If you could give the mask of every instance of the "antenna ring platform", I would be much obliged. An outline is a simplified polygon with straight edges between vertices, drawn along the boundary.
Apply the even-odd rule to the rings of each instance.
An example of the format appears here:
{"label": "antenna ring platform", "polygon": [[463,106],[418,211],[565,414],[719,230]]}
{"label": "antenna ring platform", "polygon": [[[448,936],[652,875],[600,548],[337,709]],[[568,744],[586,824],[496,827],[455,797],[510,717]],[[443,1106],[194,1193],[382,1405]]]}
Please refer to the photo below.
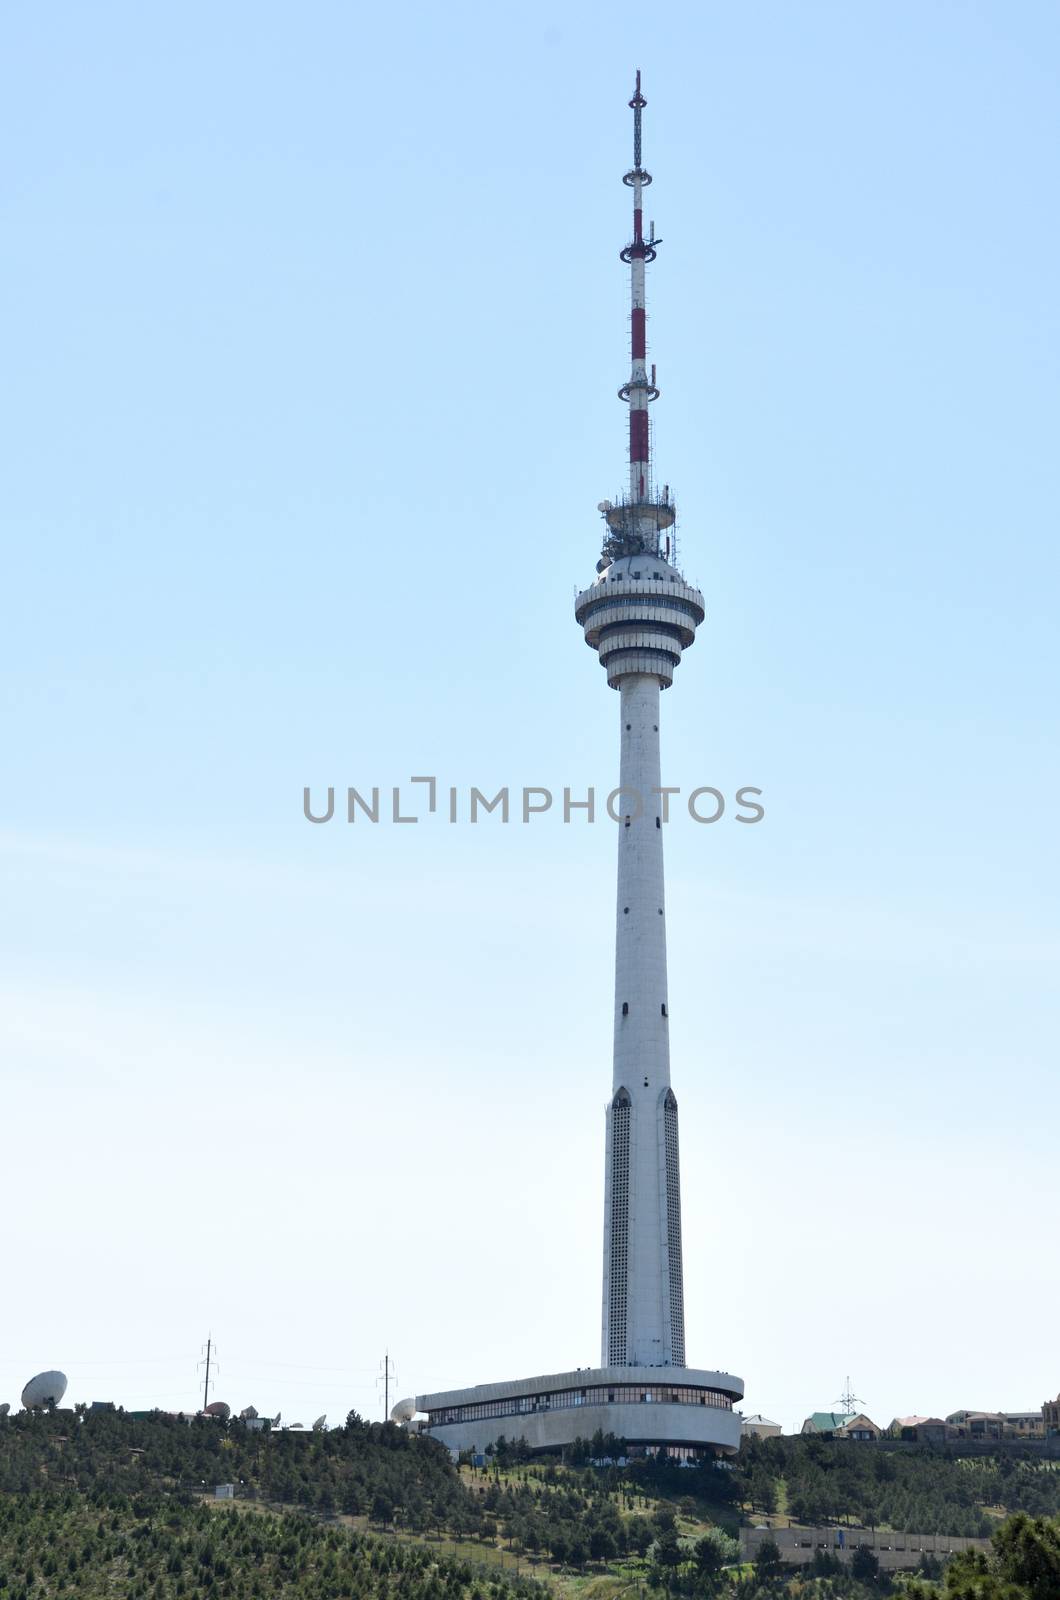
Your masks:
{"label": "antenna ring platform", "polygon": [[626,383],[617,391],[617,395],[620,400],[627,403],[631,400],[633,390],[643,391],[649,403],[659,398],[660,392],[658,387],[644,383]]}

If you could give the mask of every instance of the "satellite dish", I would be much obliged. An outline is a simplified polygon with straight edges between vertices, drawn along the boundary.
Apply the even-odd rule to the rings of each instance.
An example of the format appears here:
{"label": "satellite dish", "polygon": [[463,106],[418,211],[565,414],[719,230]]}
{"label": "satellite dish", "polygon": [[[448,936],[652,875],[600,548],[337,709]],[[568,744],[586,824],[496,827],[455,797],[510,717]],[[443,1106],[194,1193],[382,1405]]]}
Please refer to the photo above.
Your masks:
{"label": "satellite dish", "polygon": [[6,1417],[10,1411],[10,1403],[5,1402],[5,1403],[0,1404],[0,1418]]}
{"label": "satellite dish", "polygon": [[604,500],[598,503],[598,511],[605,514],[613,509],[613,504],[608,500]]}
{"label": "satellite dish", "polygon": [[215,1401],[205,1407],[202,1414],[206,1416],[223,1420],[228,1420],[231,1415],[231,1409],[229,1405],[222,1401]]}
{"label": "satellite dish", "polygon": [[410,1423],[416,1413],[417,1409],[415,1398],[410,1397],[398,1401],[392,1409],[390,1415],[391,1421],[399,1425]]}
{"label": "satellite dish", "polygon": [[258,1413],[255,1407],[251,1405],[243,1409],[239,1414],[240,1420],[254,1420],[258,1418]]}
{"label": "satellite dish", "polygon": [[58,1406],[65,1393],[67,1386],[67,1378],[63,1373],[53,1370],[41,1373],[30,1379],[23,1390],[21,1398],[22,1404],[27,1410],[41,1409],[48,1406]]}
{"label": "satellite dish", "polygon": [[326,1414],[322,1414],[312,1423],[312,1430],[318,1432],[324,1431],[326,1422]]}

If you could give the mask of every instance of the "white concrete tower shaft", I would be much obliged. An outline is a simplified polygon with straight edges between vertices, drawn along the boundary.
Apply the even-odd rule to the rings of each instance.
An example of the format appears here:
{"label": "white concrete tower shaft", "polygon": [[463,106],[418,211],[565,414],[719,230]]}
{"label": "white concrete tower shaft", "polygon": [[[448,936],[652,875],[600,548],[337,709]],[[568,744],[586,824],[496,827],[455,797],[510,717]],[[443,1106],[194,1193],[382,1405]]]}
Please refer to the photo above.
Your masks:
{"label": "white concrete tower shaft", "polygon": [[602,1366],[686,1366],[685,1347],[678,1112],[670,1082],[660,746],[660,699],[704,615],[702,595],[685,583],[672,561],[669,537],[661,550],[661,535],[673,525],[675,513],[667,488],[659,495],[652,482],[648,404],[659,395],[646,363],[645,267],[657,254],[653,228],[646,239],[642,219],[642,190],[652,180],[641,164],[641,113],[645,103],[638,74],[634,99],[634,167],[623,179],[634,191],[633,241],[621,252],[631,272],[631,377],[618,393],[630,405],[628,498],[601,504],[607,528],[596,583],[577,597],[576,615],[620,697],[621,803],[619,826],[613,1083],[606,1118],[605,1214],[603,1275]]}
{"label": "white concrete tower shaft", "polygon": [[607,1364],[685,1366],[683,1282],[677,1102],[670,1086],[663,838],[660,808],[660,679],[652,674],[625,675],[620,683],[622,820],[619,824],[613,1080],[607,1127],[604,1251],[603,1363]]}

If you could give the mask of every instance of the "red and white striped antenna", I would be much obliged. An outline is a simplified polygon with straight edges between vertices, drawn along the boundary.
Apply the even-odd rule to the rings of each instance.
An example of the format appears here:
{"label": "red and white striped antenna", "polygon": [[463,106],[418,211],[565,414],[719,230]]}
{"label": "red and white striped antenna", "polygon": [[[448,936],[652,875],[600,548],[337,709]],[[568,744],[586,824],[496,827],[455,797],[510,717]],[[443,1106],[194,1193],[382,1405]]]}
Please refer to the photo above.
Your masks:
{"label": "red and white striped antenna", "polygon": [[[652,222],[645,236],[643,220],[643,191],[652,181],[651,175],[642,165],[642,112],[647,103],[641,91],[641,72],[637,70],[635,92],[629,104],[634,114],[634,162],[622,181],[633,190],[633,240],[619,253],[630,269],[631,309],[631,376],[619,391],[619,397],[629,405],[629,490],[618,506],[606,501],[601,506],[609,529],[604,548],[604,560],[644,552],[659,554],[660,532],[671,527],[676,517],[667,487],[657,495],[652,482],[651,443],[647,406],[658,397],[655,366],[647,367],[645,277],[647,264],[655,260],[658,243]],[[668,539],[665,553],[669,557],[670,543]]]}

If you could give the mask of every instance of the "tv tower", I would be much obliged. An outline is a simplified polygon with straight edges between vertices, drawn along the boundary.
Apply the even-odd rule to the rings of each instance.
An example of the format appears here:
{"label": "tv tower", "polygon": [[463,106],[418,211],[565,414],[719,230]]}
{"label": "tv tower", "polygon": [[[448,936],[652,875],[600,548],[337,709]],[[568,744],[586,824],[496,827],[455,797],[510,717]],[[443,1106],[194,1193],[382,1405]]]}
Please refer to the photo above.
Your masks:
{"label": "tv tower", "polygon": [[648,407],[658,396],[654,369],[647,366],[645,272],[660,242],[643,224],[643,191],[652,181],[641,160],[642,97],[639,71],[634,96],[634,161],[623,180],[633,192],[633,233],[620,255],[631,271],[631,371],[618,393],[629,409],[629,480],[618,501],[600,503],[606,529],[596,581],[576,599],[576,616],[620,698],[620,796],[613,1085],[607,1112],[602,1347],[601,1365],[476,1384],[402,1399],[391,1413],[396,1423],[427,1432],[454,1452],[482,1452],[502,1434],[535,1450],[555,1450],[600,1431],[623,1440],[631,1454],[663,1452],[673,1459],[736,1453],[740,1444],[743,1380],[725,1371],[690,1367],[686,1364],[677,1101],[670,1084],[660,761],[660,698],[704,616],[703,596],[678,573],[673,540],[675,512],[669,486],[654,487]]}
{"label": "tv tower", "polygon": [[631,270],[631,375],[618,394],[629,405],[629,487],[618,503],[601,502],[605,533],[597,580],[576,599],[576,616],[620,698],[620,789],[613,1086],[606,1121],[602,1358],[603,1366],[686,1366],[677,1100],[670,1085],[660,750],[660,698],[704,616],[703,596],[683,580],[674,563],[672,538],[675,510],[668,486],[657,492],[653,480],[648,405],[658,397],[654,367],[647,369],[645,273],[661,242],[643,226],[643,190],[653,181],[642,165],[642,112],[646,104],[638,71],[631,106],[634,116],[634,161],[623,180],[633,191],[633,237],[620,254]]}

